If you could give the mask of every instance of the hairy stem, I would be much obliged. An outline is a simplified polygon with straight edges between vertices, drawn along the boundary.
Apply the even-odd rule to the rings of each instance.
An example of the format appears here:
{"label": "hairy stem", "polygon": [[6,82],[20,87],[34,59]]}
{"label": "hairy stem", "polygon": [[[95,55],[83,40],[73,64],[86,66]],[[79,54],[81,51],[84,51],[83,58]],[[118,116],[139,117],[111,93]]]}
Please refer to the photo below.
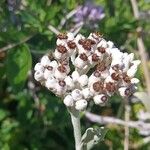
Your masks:
{"label": "hairy stem", "polygon": [[125,128],[124,126],[125,132],[124,145],[124,150],[128,150],[129,148],[129,128],[128,124],[130,117],[130,107],[128,103],[128,99],[125,99]]}
{"label": "hairy stem", "polygon": [[75,114],[71,112],[70,111],[71,119],[72,123],[74,132],[75,144],[75,149],[78,150],[82,150],[81,145],[81,130],[80,121],[79,112],[78,112]]}

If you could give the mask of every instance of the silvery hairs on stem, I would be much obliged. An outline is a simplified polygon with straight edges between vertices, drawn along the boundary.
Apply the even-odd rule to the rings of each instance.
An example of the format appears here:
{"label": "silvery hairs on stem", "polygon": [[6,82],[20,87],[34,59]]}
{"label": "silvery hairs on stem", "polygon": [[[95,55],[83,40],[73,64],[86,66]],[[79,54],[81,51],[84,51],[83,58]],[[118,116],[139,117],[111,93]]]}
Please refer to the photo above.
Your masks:
{"label": "silvery hairs on stem", "polygon": [[134,60],[134,53],[124,53],[114,46],[113,42],[107,41],[97,32],[89,34],[88,39],[79,33],[75,38],[73,33],[62,33],[57,36],[56,47],[55,51],[53,53],[53,59],[49,55],[45,55],[41,58],[40,62],[35,65],[34,69],[35,71],[34,78],[47,88],[58,96],[62,98],[64,103],[67,107],[74,108],[77,110],[82,111],[86,109],[89,102],[93,100],[96,105],[104,106],[108,100],[114,93],[118,93],[123,97],[128,97],[132,95],[136,89],[136,84],[140,81],[134,77],[141,60]]}

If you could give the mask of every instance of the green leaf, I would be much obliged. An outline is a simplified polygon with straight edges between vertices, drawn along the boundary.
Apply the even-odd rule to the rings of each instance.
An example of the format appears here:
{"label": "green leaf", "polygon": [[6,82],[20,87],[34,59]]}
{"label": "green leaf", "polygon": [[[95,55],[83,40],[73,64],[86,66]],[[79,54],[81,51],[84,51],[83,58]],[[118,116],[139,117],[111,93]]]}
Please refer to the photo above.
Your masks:
{"label": "green leaf", "polygon": [[2,120],[7,116],[8,112],[2,109],[0,109],[0,122]]}
{"label": "green leaf", "polygon": [[14,49],[9,51],[8,53],[6,65],[6,73],[8,81],[13,88],[13,89],[18,91],[18,90],[22,89],[27,78],[28,72],[31,68],[32,63],[31,54],[29,50],[27,45],[24,45],[20,46]]}

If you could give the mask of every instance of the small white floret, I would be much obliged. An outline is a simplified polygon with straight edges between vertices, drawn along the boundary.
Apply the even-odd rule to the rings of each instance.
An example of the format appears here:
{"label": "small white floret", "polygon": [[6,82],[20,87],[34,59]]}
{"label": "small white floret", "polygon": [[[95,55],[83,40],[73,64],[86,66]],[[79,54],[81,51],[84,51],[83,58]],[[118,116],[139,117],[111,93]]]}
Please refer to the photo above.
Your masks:
{"label": "small white floret", "polygon": [[82,97],[82,92],[78,89],[74,89],[76,90],[73,90],[71,94],[73,99],[75,100],[73,101],[77,101],[81,99]]}
{"label": "small white floret", "polygon": [[85,99],[82,99],[78,101],[75,103],[75,108],[80,111],[84,111],[86,108],[88,103],[87,102]]}
{"label": "small white floret", "polygon": [[79,83],[82,87],[87,85],[88,81],[88,76],[84,74],[85,75],[81,75],[78,80]]}
{"label": "small white floret", "polygon": [[64,99],[63,101],[66,106],[68,107],[72,107],[74,105],[74,101],[71,95],[67,95]]}

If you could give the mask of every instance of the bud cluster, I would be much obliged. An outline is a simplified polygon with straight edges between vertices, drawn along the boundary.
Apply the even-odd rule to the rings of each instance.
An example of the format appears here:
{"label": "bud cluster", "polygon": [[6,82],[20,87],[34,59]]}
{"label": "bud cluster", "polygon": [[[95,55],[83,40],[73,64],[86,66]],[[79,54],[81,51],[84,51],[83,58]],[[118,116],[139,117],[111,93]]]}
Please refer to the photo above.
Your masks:
{"label": "bud cluster", "polygon": [[136,88],[136,84],[140,81],[136,78],[134,78],[137,68],[140,63],[140,60],[134,60],[134,53],[129,54],[121,52],[119,49],[114,46],[113,42],[105,40],[102,35],[96,32],[97,33],[91,33],[87,38],[80,34],[74,37],[73,33],[59,34],[57,37],[56,48],[53,54],[53,58],[50,58],[50,56],[46,55],[42,57],[40,62],[35,65],[35,71],[34,78],[47,88],[58,96],[64,98],[64,104],[68,107],[74,107],[75,109],[80,111],[85,110],[89,102],[93,100],[96,105],[101,105],[103,106],[114,93],[119,93],[123,97],[128,97],[132,95]]}

